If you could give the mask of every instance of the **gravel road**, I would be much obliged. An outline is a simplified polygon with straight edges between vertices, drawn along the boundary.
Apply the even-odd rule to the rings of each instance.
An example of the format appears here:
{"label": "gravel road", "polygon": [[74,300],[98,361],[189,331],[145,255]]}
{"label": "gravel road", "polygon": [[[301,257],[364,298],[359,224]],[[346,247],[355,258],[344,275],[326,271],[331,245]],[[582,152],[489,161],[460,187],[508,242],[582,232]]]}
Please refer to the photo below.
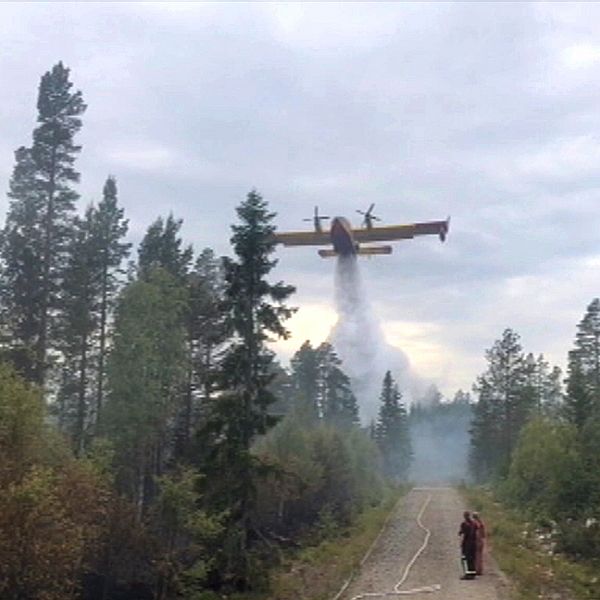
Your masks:
{"label": "gravel road", "polygon": [[[472,581],[460,581],[461,574],[458,530],[463,510],[468,509],[455,489],[440,487],[419,487],[412,490],[395,510],[369,556],[344,593],[340,596],[340,600],[359,600],[359,596],[365,594],[364,599],[380,597],[395,598],[427,598],[443,600],[505,600],[508,596],[508,585],[489,554],[484,555],[484,575]],[[440,586],[436,591],[401,595],[390,594],[404,575],[406,568],[425,541],[426,533],[416,522],[420,512],[422,525],[431,531],[427,545],[415,561],[399,591],[405,591],[428,586]]]}

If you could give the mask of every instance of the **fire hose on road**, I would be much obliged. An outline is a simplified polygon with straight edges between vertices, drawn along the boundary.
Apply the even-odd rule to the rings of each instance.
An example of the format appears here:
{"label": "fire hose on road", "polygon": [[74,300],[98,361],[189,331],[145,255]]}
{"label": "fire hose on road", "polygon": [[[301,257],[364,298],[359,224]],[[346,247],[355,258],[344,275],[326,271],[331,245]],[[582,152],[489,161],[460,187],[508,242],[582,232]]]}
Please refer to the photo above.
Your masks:
{"label": "fire hose on road", "polygon": [[[402,577],[395,585],[393,591],[381,592],[364,592],[353,596],[351,600],[361,600],[365,598],[380,598],[394,596],[413,595],[423,593],[433,593],[441,590],[441,584],[436,584],[424,586],[407,590],[400,589],[404,584],[408,577],[413,566],[423,551],[427,548],[431,534],[430,530],[424,526],[421,520],[431,500],[432,496],[428,495],[419,512],[416,519],[417,524],[425,533],[425,537],[422,544],[405,567]],[[361,561],[360,566],[362,567],[367,560],[386,527],[390,517],[387,518],[379,534]],[[333,599],[338,600],[346,590],[356,574],[354,572],[348,579]],[[396,508],[391,512],[390,516],[396,512]]]}

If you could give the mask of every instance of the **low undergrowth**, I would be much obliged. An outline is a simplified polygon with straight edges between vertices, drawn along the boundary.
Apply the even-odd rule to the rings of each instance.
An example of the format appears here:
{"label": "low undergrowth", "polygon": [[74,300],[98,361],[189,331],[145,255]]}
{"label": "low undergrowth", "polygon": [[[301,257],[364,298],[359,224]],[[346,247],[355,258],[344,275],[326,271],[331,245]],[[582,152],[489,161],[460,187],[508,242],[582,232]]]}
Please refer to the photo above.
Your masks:
{"label": "low undergrowth", "polygon": [[235,600],[326,600],[332,598],[350,575],[354,571],[380,531],[389,513],[406,490],[396,489],[386,491],[381,503],[374,507],[367,508],[356,517],[352,525],[344,528],[333,528],[328,523],[320,533],[316,529],[307,540],[302,541],[299,549],[286,553],[281,564],[274,569],[270,578],[270,590],[266,593],[236,596]]}
{"label": "low undergrowth", "polygon": [[501,569],[512,581],[514,600],[600,600],[600,565],[591,563],[576,562],[554,552],[533,525],[527,521],[526,515],[509,508],[497,501],[488,489],[463,489],[463,494],[467,499],[471,507],[481,513],[488,527],[489,541],[493,554]]}

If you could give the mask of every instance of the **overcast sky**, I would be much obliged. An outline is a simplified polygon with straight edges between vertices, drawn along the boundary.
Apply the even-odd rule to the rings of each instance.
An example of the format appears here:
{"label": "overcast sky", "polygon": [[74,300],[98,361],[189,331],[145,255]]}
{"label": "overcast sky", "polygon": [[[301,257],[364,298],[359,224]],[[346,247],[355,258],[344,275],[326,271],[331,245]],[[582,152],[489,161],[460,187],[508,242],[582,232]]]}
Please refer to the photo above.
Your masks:
{"label": "overcast sky", "polygon": [[[152,220],[171,211],[184,220],[184,236],[198,249],[208,246],[226,254],[236,206],[254,186],[277,213],[280,230],[311,227],[302,221],[317,203],[324,214],[349,216],[358,226],[357,210],[376,202],[376,213],[388,224],[452,217],[451,232],[445,245],[432,236],[396,244],[392,255],[366,260],[361,265],[371,298],[390,343],[403,349],[417,373],[436,382],[445,394],[468,388],[485,366],[484,352],[507,326],[519,332],[526,351],[541,352],[562,367],[582,314],[600,288],[600,5],[499,3],[347,4],[226,4],[58,3],[0,3],[0,211],[3,215],[15,148],[30,144],[39,77],[60,59],[71,69],[71,79],[89,104],[80,136],[81,206],[99,198],[106,175],[116,175],[122,203],[130,220],[132,241],[138,241]],[[294,302],[300,309],[291,322],[292,339],[277,346],[284,359],[307,338],[321,343],[336,319],[333,303],[333,262],[319,259],[314,248],[281,250],[276,276],[298,286]]]}

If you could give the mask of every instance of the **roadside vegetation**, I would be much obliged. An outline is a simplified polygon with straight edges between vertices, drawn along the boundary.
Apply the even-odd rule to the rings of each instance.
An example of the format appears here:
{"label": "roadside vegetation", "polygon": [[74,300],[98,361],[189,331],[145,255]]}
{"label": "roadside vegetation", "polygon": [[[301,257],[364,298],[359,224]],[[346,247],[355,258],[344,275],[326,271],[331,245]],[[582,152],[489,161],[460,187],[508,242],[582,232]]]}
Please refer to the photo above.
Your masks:
{"label": "roadside vegetation", "polygon": [[573,348],[568,352],[567,373],[564,379],[559,369],[550,367],[542,355],[524,354],[518,334],[508,328],[486,354],[488,365],[474,387],[477,402],[473,405],[470,462],[475,481],[489,485],[490,494],[471,494],[471,505],[480,507],[492,525],[494,551],[506,573],[515,577],[523,598],[550,598],[555,588],[569,589],[576,598],[600,598],[600,299],[593,299],[577,327]]}
{"label": "roadside vegetation", "polygon": [[464,488],[462,492],[471,507],[485,515],[488,528],[488,543],[494,557],[502,571],[510,579],[514,600],[538,600],[539,598],[561,600],[597,600],[600,596],[600,562],[592,560],[574,560],[563,553],[557,552],[547,524],[528,520],[524,511],[509,507],[495,499],[490,489],[479,488]]}
{"label": "roadside vegetation", "polygon": [[407,489],[387,487],[384,491],[377,505],[367,507],[353,521],[351,525],[340,527],[326,520],[298,542],[298,548],[285,552],[281,564],[272,571],[270,590],[266,593],[251,596],[243,595],[237,600],[327,600],[334,596],[350,576],[358,569],[360,562],[378,535],[387,518]]}

